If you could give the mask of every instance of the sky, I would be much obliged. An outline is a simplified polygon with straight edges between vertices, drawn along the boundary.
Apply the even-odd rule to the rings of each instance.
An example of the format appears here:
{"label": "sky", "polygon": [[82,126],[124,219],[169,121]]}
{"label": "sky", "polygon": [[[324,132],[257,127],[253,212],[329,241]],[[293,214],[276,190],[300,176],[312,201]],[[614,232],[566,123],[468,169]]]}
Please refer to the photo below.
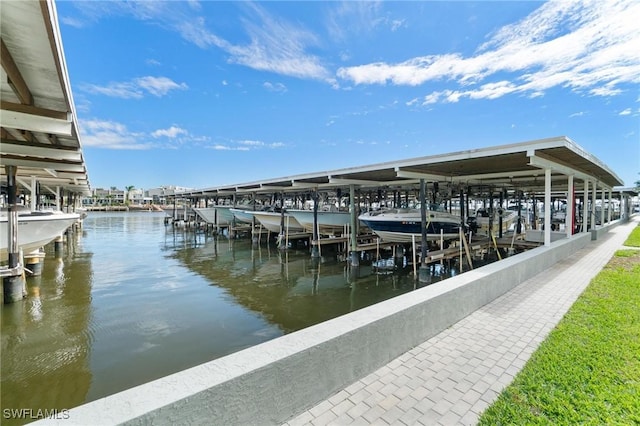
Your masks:
{"label": "sky", "polygon": [[640,178],[640,2],[611,0],[546,2],[528,1],[398,1],[394,2],[284,1],[243,2],[177,1],[57,1],[56,6],[91,188],[146,189],[169,185],[191,188],[214,187],[501,145],[565,135],[607,165],[629,187]]}

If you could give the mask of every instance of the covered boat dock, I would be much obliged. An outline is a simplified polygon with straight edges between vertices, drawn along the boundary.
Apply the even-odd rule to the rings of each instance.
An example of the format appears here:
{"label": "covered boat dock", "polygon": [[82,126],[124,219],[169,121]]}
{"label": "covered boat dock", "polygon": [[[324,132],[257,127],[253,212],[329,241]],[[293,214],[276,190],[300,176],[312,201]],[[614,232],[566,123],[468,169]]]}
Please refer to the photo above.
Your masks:
{"label": "covered boat dock", "polygon": [[90,187],[78,129],[78,123],[69,80],[54,1],[50,1],[3,2],[0,15],[0,35],[2,74],[0,80],[1,112],[0,175],[3,203],[7,208],[6,238],[9,265],[2,269],[4,287],[12,287],[22,273],[18,244],[18,199],[23,195],[33,211],[37,210],[41,199],[47,196],[58,210],[72,211],[82,195],[90,195]]}
{"label": "covered boat dock", "polygon": [[[293,197],[320,192],[349,195],[350,211],[355,212],[354,200],[359,199],[358,194],[367,193],[380,204],[389,203],[399,205],[409,192],[416,194],[424,183],[432,198],[437,195],[440,200],[457,203],[463,220],[468,216],[468,209],[462,207],[472,199],[498,201],[501,205],[509,200],[536,199],[544,202],[544,212],[552,211],[552,199],[562,199],[566,209],[563,234],[569,236],[577,232],[589,232],[612,221],[612,209],[603,208],[615,200],[620,207],[619,214],[622,219],[631,215],[630,193],[622,188],[623,182],[610,168],[565,135],[550,138],[491,147],[334,170],[264,180],[240,184],[212,187],[178,193],[176,197],[188,198],[197,204],[203,200],[214,199],[216,203],[237,204],[241,199],[254,204],[261,197]],[[552,231],[552,214],[546,214],[538,233],[538,240],[545,245],[564,236]],[[356,220],[354,212],[352,216],[351,250],[356,251]],[[576,216],[581,218],[580,223],[573,223]],[[581,208],[580,214],[576,215],[576,208]]]}

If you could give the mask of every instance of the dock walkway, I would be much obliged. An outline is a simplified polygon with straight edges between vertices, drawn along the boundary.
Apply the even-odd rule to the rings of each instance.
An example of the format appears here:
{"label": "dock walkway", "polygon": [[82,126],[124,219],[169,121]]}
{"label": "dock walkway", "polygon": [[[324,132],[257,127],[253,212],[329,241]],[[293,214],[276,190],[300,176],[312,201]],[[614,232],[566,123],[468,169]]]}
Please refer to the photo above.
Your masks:
{"label": "dock walkway", "polygon": [[591,281],[611,258],[614,252],[622,247],[625,240],[640,219],[636,216],[626,223],[613,228],[605,235],[556,265],[528,280],[427,341],[400,356],[381,368],[285,423],[286,426],[311,425],[475,425],[483,411],[491,404],[522,368],[539,345],[556,325]]}

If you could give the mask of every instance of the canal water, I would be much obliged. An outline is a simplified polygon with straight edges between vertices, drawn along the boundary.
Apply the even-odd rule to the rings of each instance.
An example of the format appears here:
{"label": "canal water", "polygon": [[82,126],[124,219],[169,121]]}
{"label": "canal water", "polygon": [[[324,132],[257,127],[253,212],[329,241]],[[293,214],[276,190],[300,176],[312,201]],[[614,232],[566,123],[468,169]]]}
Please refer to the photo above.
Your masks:
{"label": "canal water", "polygon": [[[327,256],[318,264],[311,262],[309,250],[279,251],[273,243],[253,248],[250,239],[230,240],[223,236],[215,237],[200,230],[176,228],[164,224],[164,213],[145,212],[115,213],[90,213],[80,230],[68,234],[63,253],[55,253],[53,245],[49,245],[42,276],[27,278],[28,296],[24,301],[1,307],[1,409],[67,409],[205,362],[416,289],[415,282],[408,270],[390,274],[375,274],[370,266],[363,266],[356,277],[343,262]],[[19,424],[25,421],[10,420],[3,416],[2,424]]]}

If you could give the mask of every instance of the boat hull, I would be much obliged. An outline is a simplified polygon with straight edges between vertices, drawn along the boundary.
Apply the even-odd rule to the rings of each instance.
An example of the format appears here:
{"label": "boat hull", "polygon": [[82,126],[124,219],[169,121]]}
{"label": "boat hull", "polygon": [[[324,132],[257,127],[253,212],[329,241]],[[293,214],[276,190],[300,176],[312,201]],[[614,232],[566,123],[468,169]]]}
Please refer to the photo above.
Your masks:
{"label": "boat hull", "polygon": [[[422,231],[420,211],[410,211],[392,210],[394,211],[366,213],[360,216],[359,220],[369,228],[384,241],[389,242],[408,243],[414,241],[421,241],[422,235]],[[459,238],[460,228],[460,219],[447,213],[429,211],[427,214],[427,223],[426,228],[428,241],[450,240]]]}
{"label": "boat hull", "polygon": [[[31,252],[49,243],[61,235],[72,225],[80,219],[80,214],[74,213],[53,213],[49,214],[31,214],[18,216],[18,246],[26,253]],[[3,259],[7,257],[8,237],[8,217],[3,215],[0,219],[0,255]]]}
{"label": "boat hull", "polygon": [[[502,233],[507,232],[512,226],[517,219],[518,215],[516,211],[507,210],[503,212],[502,219]],[[477,234],[484,235],[489,235],[489,217],[481,216],[476,216],[475,219],[478,228],[477,230]],[[499,233],[499,215],[496,213],[493,218],[492,222],[493,235]]]}
{"label": "boat hull", "polygon": [[240,209],[232,208],[231,207],[230,211],[238,222],[253,224],[253,211],[248,211]]}
{"label": "boat hull", "polygon": [[231,211],[231,206],[215,206],[208,208],[193,208],[194,212],[203,220],[207,223],[220,226],[232,224],[234,217]]}
{"label": "boat hull", "polygon": [[[350,224],[351,216],[349,212],[339,212],[317,211],[319,234],[328,234],[330,235],[344,232],[345,227]],[[313,232],[314,224],[314,212],[307,210],[287,210],[287,212],[295,218],[302,226],[306,232]]]}
{"label": "boat hull", "polygon": [[190,208],[180,207],[180,206],[175,208],[167,206],[161,208],[166,214],[175,220],[179,220],[186,221],[193,215],[193,209],[189,207]]}
{"label": "boat hull", "polygon": [[[274,212],[254,211],[256,212],[251,212],[255,218],[259,221],[262,226],[271,232],[279,233],[281,225],[281,213]],[[294,232],[303,232],[304,230],[303,226],[292,216],[286,213],[284,214],[284,231],[289,233]]]}

